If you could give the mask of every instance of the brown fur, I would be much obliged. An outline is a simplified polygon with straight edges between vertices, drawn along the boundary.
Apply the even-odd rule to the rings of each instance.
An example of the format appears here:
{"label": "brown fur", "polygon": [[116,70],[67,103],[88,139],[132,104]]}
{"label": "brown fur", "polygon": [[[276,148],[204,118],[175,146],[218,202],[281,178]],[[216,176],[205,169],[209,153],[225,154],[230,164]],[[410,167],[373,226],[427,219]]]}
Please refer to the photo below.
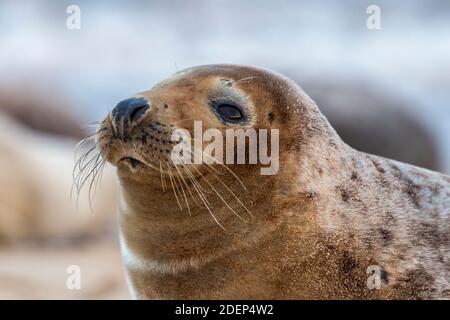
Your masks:
{"label": "brown fur", "polygon": [[[450,185],[448,176],[356,151],[344,144],[313,102],[296,84],[284,77],[269,71],[246,66],[214,65],[194,68],[179,73],[150,90],[139,95],[151,101],[151,107],[133,130],[130,140],[121,143],[116,134],[118,129],[108,116],[101,125],[98,144],[105,157],[117,167],[122,186],[122,198],[120,202],[120,226],[124,259],[131,288],[137,298],[164,299],[380,299],[448,298],[450,273],[449,218],[450,203],[449,196]],[[189,181],[185,189],[191,213],[177,207],[170,185],[169,170],[175,180],[178,176],[174,167],[164,167],[163,177],[169,190],[162,191],[158,161],[169,164],[167,150],[171,150],[169,130],[180,127],[192,130],[192,120],[202,120],[205,127],[223,130],[230,126],[220,122],[208,106],[208,100],[218,96],[230,96],[245,105],[251,116],[247,127],[280,129],[280,172],[271,176],[259,175],[259,165],[236,165],[228,167],[245,183],[246,191],[235,178],[221,166],[214,166],[217,172],[209,170],[206,165],[198,165],[197,181],[205,190],[214,214],[226,230],[221,230],[199,199]],[[374,264],[381,268],[382,289],[369,290],[367,286],[367,268]],[[132,169],[119,160],[124,157],[133,157],[152,166]],[[224,198],[247,222],[240,221],[211,189],[208,180]],[[236,193],[252,214],[248,214],[224,185]]]}

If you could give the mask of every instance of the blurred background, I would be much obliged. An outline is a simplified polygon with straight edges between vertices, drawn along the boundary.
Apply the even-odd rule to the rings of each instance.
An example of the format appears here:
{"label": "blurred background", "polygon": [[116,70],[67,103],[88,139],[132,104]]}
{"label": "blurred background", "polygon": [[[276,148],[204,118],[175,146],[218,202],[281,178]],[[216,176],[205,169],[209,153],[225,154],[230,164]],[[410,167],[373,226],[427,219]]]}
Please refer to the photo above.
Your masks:
{"label": "blurred background", "polygon": [[[117,187],[113,170],[108,167],[90,210],[87,194],[80,194],[78,209],[70,195],[75,143],[92,132],[81,125],[99,120],[121,100],[151,87],[158,81],[182,69],[200,64],[227,63],[251,64],[276,70],[294,79],[314,99],[345,141],[357,149],[392,158],[450,174],[450,2],[445,0],[415,1],[300,1],[296,0],[268,1],[197,0],[175,1],[27,1],[0,0],[0,299],[129,299],[122,269],[115,225],[115,202]],[[371,4],[380,7],[381,29],[367,28],[367,9]],[[81,267],[81,289],[71,289],[67,287],[68,268],[73,265]],[[80,10],[80,29],[67,28],[67,7],[77,5]]]}

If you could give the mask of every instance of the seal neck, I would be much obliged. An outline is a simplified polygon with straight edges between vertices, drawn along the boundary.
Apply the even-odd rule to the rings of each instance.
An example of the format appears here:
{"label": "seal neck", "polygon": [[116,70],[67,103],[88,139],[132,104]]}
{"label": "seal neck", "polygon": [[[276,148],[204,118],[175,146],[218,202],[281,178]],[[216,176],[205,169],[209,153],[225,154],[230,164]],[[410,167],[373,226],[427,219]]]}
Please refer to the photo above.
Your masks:
{"label": "seal neck", "polygon": [[[275,180],[273,176],[260,176],[258,167],[251,169],[241,166],[235,168],[231,167],[239,180],[231,174],[219,169],[217,174],[205,173],[203,177],[198,179],[198,184],[195,189],[192,184],[189,190],[185,187],[178,204],[173,190],[169,189],[163,192],[159,184],[140,184],[133,181],[122,180],[122,198],[120,202],[120,225],[123,241],[135,255],[149,260],[164,263],[171,263],[188,259],[192,261],[206,261],[225,254],[230,251],[267,237],[270,229],[267,224],[273,225],[273,205]],[[204,202],[199,194],[200,189]],[[189,205],[188,211],[186,200]]]}

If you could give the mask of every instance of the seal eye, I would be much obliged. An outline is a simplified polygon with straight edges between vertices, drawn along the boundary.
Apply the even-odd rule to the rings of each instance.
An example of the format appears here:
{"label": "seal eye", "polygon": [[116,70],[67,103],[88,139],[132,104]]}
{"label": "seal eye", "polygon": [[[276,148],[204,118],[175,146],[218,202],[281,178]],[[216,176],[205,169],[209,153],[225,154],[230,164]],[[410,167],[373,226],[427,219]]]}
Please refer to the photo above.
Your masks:
{"label": "seal eye", "polygon": [[222,119],[226,121],[233,122],[238,122],[244,119],[244,117],[243,113],[240,109],[240,108],[234,105],[230,104],[222,103],[223,104],[218,104],[216,107],[217,112]]}

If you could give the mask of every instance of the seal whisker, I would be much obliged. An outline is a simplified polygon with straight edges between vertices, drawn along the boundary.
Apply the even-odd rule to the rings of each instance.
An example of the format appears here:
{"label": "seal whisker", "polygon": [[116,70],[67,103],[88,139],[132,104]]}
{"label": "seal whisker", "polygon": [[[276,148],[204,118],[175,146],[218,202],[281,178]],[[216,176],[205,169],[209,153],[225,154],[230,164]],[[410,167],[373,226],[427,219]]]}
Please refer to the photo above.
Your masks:
{"label": "seal whisker", "polygon": [[[85,145],[89,144],[89,143],[93,142],[95,137],[91,137],[93,138],[88,138],[84,139],[77,144],[75,148],[74,157],[74,161],[76,161],[79,150],[83,149]],[[81,157],[85,156],[86,154],[86,153],[81,156]],[[96,147],[94,143],[94,148]],[[92,146],[91,147],[92,149]]]}
{"label": "seal whisker", "polygon": [[219,182],[231,193],[242,206],[247,212],[250,216],[254,216],[253,215],[249,210],[242,202],[238,196],[237,198],[237,196],[223,181],[217,177],[216,177]]}
{"label": "seal whisker", "polygon": [[[82,180],[79,190],[81,190],[86,182],[87,182],[90,176],[94,174],[97,168],[98,162],[101,157],[101,155],[100,153],[91,159],[89,166],[88,164],[88,168],[89,167],[87,174],[84,174]],[[91,162],[93,159],[94,161],[95,162]]]}
{"label": "seal whisker", "polygon": [[[179,194],[179,197],[181,200],[182,203],[182,194],[180,190],[180,188],[178,184],[178,180],[175,178],[176,176],[171,170],[170,174],[171,172],[173,180],[177,193]],[[184,194],[184,190],[182,190],[183,192]]]}
{"label": "seal whisker", "polygon": [[195,120],[192,118],[186,118],[184,119],[183,119],[172,122],[172,124],[174,124],[185,121],[190,120]]}
{"label": "seal whisker", "polygon": [[232,174],[236,179],[242,186],[246,191],[247,189],[247,188],[238,176],[230,169],[225,165],[221,163],[218,164],[220,165]]}
{"label": "seal whisker", "polygon": [[[254,216],[253,215],[248,209],[242,202],[236,194],[216,175],[212,172],[210,171],[213,175],[236,199],[250,216]],[[219,174],[222,174],[216,170],[213,166],[208,163],[205,162],[208,168]],[[194,157],[200,158],[200,156],[196,154],[196,153],[189,150],[186,151],[190,152]],[[243,183],[241,181],[242,186],[246,189],[247,189]],[[239,178],[237,177],[236,178],[239,182]],[[208,155],[204,154],[202,155],[206,155],[206,156]],[[196,169],[198,172],[197,168]]]}
{"label": "seal whisker", "polygon": [[84,164],[84,162],[90,153],[96,149],[96,146],[94,146],[87,150],[75,163],[74,170],[75,172],[76,168],[81,169]]}
{"label": "seal whisker", "polygon": [[92,169],[90,167],[94,164],[95,164],[96,159],[98,159],[99,153],[95,154],[85,163],[83,161],[83,164],[81,168],[79,168],[79,172],[77,176],[77,182],[78,184],[83,181],[86,176],[86,173],[90,173],[88,172]]}
{"label": "seal whisker", "polygon": [[95,120],[93,121],[82,125],[85,126],[91,126],[98,125],[102,122],[101,121]]}
{"label": "seal whisker", "polygon": [[217,175],[215,175],[211,172],[216,179],[232,194],[239,203],[247,212],[250,216],[254,216],[253,215],[250,211],[243,203],[237,195],[232,191],[230,187],[225,184]]}
{"label": "seal whisker", "polygon": [[159,162],[160,168],[160,172],[161,186],[163,190],[164,193],[165,191],[165,184],[163,176],[162,166],[161,159]]}
{"label": "seal whisker", "polygon": [[252,77],[248,77],[240,79],[235,81],[231,81],[230,85],[233,85],[240,82],[250,82],[250,81],[258,78],[262,78],[263,77],[250,76]]}
{"label": "seal whisker", "polygon": [[185,172],[189,175],[194,187],[197,191],[201,200],[202,200],[205,205],[205,206],[214,220],[225,232],[226,230],[218,220],[213,213],[210,207],[210,205],[205,196],[201,191],[201,190],[197,188],[198,182],[190,171],[187,167],[182,167],[187,171]]}
{"label": "seal whisker", "polygon": [[100,171],[102,166],[101,164],[103,160],[104,159],[100,156],[102,155],[100,153],[98,158],[97,156],[97,160],[95,161],[93,170],[92,177],[89,188],[89,204],[92,211],[92,200],[95,195],[96,187],[96,179]]}
{"label": "seal whisker", "polygon": [[182,207],[178,198],[177,194],[175,190],[174,184],[172,176],[169,165],[168,167],[168,171],[169,177],[172,187],[173,192],[176,198],[176,200],[180,208],[181,211],[182,209]]}
{"label": "seal whisker", "polygon": [[75,149],[76,151],[80,149],[84,145],[89,143],[95,141],[96,138],[98,134],[105,130],[106,129],[102,128],[89,135],[80,141],[76,144]]}
{"label": "seal whisker", "polygon": [[[91,147],[81,156],[77,159],[77,151],[82,148],[82,147],[79,142],[78,146],[78,150],[77,148],[75,152],[75,157],[74,159],[75,163],[74,168],[72,173],[74,180],[75,178],[75,172],[78,167],[79,172],[80,171],[82,171],[82,167],[83,167],[87,158],[91,152],[97,149],[97,144],[95,144]],[[86,140],[84,143],[86,144]],[[102,140],[101,138],[100,141]]]}
{"label": "seal whisker", "polygon": [[[97,154],[92,156],[92,157],[86,164],[84,160],[78,166],[79,171],[75,179],[77,186],[78,191],[80,189],[79,184],[80,181],[83,181],[83,178],[87,168],[92,164],[92,160],[93,161],[101,154],[99,153]],[[84,157],[84,158],[85,159],[87,156]]]}
{"label": "seal whisker", "polygon": [[[98,122],[96,123],[92,123],[84,124],[80,126],[82,129],[97,128],[103,123]],[[103,127],[99,129],[98,129],[93,133],[89,136],[94,136],[99,133],[103,131],[108,130],[104,127]]]}
{"label": "seal whisker", "polygon": [[177,166],[175,166],[176,169],[182,181],[186,187],[186,188],[188,191],[191,197],[197,206],[198,204],[188,185],[183,174],[182,174]]}
{"label": "seal whisker", "polygon": [[[238,176],[230,169],[224,164],[220,162],[215,162],[224,168],[234,176],[242,186],[246,191],[247,189],[247,188]],[[204,153],[203,152],[203,156],[205,156],[212,160],[217,160],[215,159]],[[187,150],[190,152],[195,156],[197,156],[199,159],[200,157],[200,156],[196,154],[191,151]],[[209,164],[205,163],[206,164],[210,167],[212,168],[213,167]],[[214,169],[216,172],[218,171]]]}
{"label": "seal whisker", "polygon": [[206,206],[206,203],[203,201],[202,196],[200,193],[200,190],[198,188],[196,183],[195,178],[190,175],[186,167],[182,167],[182,168],[186,173],[187,177],[190,181],[192,184],[192,185],[205,206]]}
{"label": "seal whisker", "polygon": [[177,175],[176,176],[180,184],[180,187],[183,193],[184,198],[186,203],[189,215],[191,215],[191,211],[189,205],[184,189],[183,184],[182,186],[182,182],[179,176],[181,174],[180,173],[178,169],[175,164],[174,165],[177,170],[177,171],[179,174]]}
{"label": "seal whisker", "polygon": [[[73,183],[73,187],[75,184],[77,190],[76,209],[78,211],[78,206],[80,193],[83,187],[88,180],[93,174],[93,179],[91,182],[89,189],[89,204],[92,211],[92,203],[91,194],[92,184],[95,179],[96,172],[100,163],[101,163],[102,156],[99,152],[98,154],[92,157],[89,161],[80,171],[77,175]],[[71,193],[72,195],[73,189],[72,187]],[[87,173],[86,175],[86,171],[88,171]],[[94,166],[91,168],[89,167]]]}
{"label": "seal whisker", "polygon": [[101,157],[98,165],[98,169],[95,173],[93,179],[94,183],[94,187],[92,195],[92,198],[96,197],[95,196],[95,194],[99,185],[99,182],[101,185],[101,180],[105,165],[106,165],[106,161],[100,153]]}
{"label": "seal whisker", "polygon": [[95,142],[95,137],[90,137],[92,138],[88,138],[84,139],[77,144],[75,148],[75,159],[78,152],[78,151],[82,149],[87,145],[93,142]]}
{"label": "seal whisker", "polygon": [[95,189],[96,187],[97,189],[97,184],[100,185],[101,185],[102,181],[102,179],[105,167],[106,167],[107,160],[103,158],[101,166],[101,171],[99,175],[99,178],[97,180]]}
{"label": "seal whisker", "polygon": [[[204,164],[205,164],[211,169],[215,172],[220,175],[221,175],[223,174],[216,169],[210,164],[205,162]],[[185,150],[187,151],[193,155],[193,156],[199,158],[197,159],[201,159],[200,156],[190,150]]]}
{"label": "seal whisker", "polygon": [[[71,195],[70,195],[72,198],[73,190],[75,187],[77,190],[77,194],[79,194],[81,189],[80,185],[80,181],[84,180],[83,179],[83,175],[85,174],[85,171],[96,157],[99,155],[95,155],[86,163],[86,165],[84,160],[87,156],[86,154],[79,160],[78,164],[79,165],[75,164],[73,172],[73,182],[71,190]],[[91,152],[96,148],[89,150],[89,154]],[[75,173],[78,168],[78,172],[76,175]],[[82,165],[80,164],[83,163]]]}
{"label": "seal whisker", "polygon": [[243,221],[245,222],[249,222],[243,218],[237,213],[235,211],[220,194],[208,180],[194,165],[194,168],[204,179],[207,183],[217,195],[222,201],[232,212],[235,215]]}
{"label": "seal whisker", "polygon": [[76,175],[77,168],[79,172],[81,168],[81,166],[80,165],[82,161],[83,158],[87,157],[88,154],[94,150],[95,150],[96,147],[94,146],[86,152],[78,159],[79,160],[75,159],[74,169],[73,167],[72,173],[72,177],[73,181],[75,181],[77,173]]}
{"label": "seal whisker", "polygon": [[77,148],[94,139],[96,134],[98,134],[98,132],[96,132],[94,133],[90,135],[89,135],[78,142],[75,147]]}

